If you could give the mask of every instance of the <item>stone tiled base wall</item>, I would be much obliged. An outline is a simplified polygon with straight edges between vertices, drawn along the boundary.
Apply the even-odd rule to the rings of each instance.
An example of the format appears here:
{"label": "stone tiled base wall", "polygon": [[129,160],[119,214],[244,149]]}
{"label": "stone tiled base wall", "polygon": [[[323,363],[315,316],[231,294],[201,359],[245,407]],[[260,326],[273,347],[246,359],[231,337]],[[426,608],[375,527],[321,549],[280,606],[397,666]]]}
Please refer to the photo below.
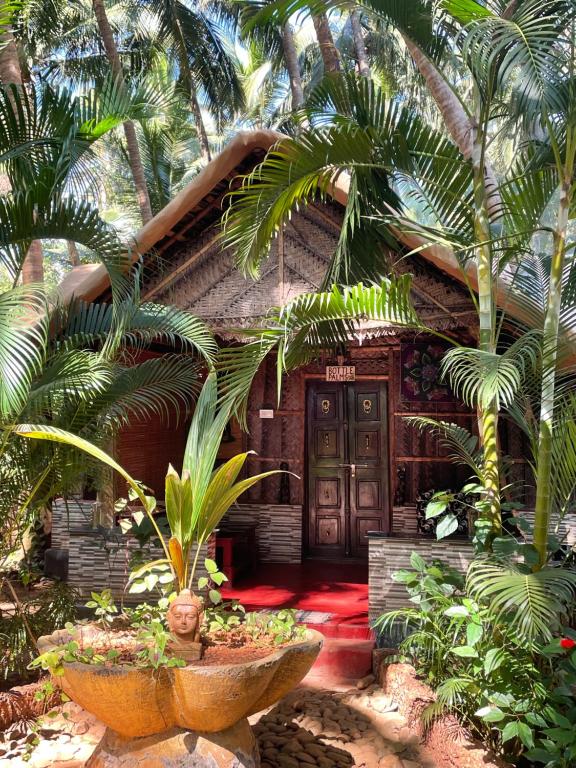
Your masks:
{"label": "stone tiled base wall", "polygon": [[258,549],[258,557],[261,562],[300,563],[302,559],[302,505],[277,505],[237,504],[226,514],[224,524],[227,521],[233,524],[257,523],[256,534]]}
{"label": "stone tiled base wall", "polygon": [[401,569],[410,569],[410,557],[412,552],[418,552],[425,560],[440,559],[465,573],[474,551],[468,541],[457,540],[439,541],[432,539],[405,537],[369,539],[369,614],[371,622],[384,612],[411,605],[404,585],[393,580],[392,574]]}
{"label": "stone tiled base wall", "polygon": [[[68,574],[68,583],[77,589],[82,599],[88,598],[91,591],[101,591],[107,588],[111,589],[116,601],[123,599],[125,603],[136,603],[146,601],[147,593],[140,595],[131,595],[125,591],[130,569],[129,565],[131,554],[137,547],[137,541],[122,534],[119,528],[92,528],[90,524],[93,517],[95,502],[70,500],[66,503],[62,500],[58,500],[53,503],[52,514],[52,546],[56,548],[67,549],[69,557]],[[205,574],[203,562],[206,557],[214,557],[215,549],[213,540],[204,547],[200,557],[200,567],[198,571],[198,577]],[[149,546],[150,560],[158,559],[164,556],[160,548]]]}

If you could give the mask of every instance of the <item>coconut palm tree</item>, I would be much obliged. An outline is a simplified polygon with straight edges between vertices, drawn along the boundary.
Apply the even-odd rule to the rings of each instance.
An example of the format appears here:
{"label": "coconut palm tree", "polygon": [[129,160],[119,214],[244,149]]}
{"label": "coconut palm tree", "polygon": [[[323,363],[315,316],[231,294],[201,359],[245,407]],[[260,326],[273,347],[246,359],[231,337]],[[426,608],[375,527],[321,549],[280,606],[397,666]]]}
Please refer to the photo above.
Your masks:
{"label": "coconut palm tree", "polygon": [[[142,221],[145,225],[152,217],[152,211],[139,147],[134,124],[131,120],[126,120],[123,125],[128,155]],[[119,86],[124,87],[124,72],[110,23],[107,14],[104,0],[92,0],[92,4],[103,46],[108,59],[111,71]]]}
{"label": "coconut palm tree", "polygon": [[[563,138],[572,113],[566,56],[571,47],[564,43],[563,32],[569,28],[571,4],[525,3],[521,14],[505,20],[482,6],[480,31],[466,24],[456,37],[474,78],[480,120],[475,130],[472,154],[468,160],[440,131],[435,131],[412,113],[389,102],[370,85],[346,78],[322,86],[307,115],[315,126],[276,149],[236,195],[227,219],[228,242],[237,249],[240,266],[254,272],[275,232],[293,206],[327,190],[332,180],[345,169],[352,175],[342,234],[329,279],[349,280],[350,269],[365,271],[368,267],[360,249],[355,251],[353,231],[373,229],[392,237],[394,227],[421,234],[422,242],[450,245],[461,260],[465,280],[475,277],[480,321],[480,350],[458,351],[461,370],[472,376],[472,359],[476,368],[475,403],[480,410],[483,447],[483,481],[486,492],[484,516],[488,529],[483,532],[489,539],[498,533],[500,524],[497,425],[499,407],[505,400],[507,366],[498,349],[499,318],[496,311],[497,282],[494,275],[500,274],[521,290],[519,260],[531,247],[531,237],[539,227],[555,192],[571,178],[573,142]],[[519,156],[518,161],[495,187],[488,183],[485,160],[490,138],[489,128],[497,98],[517,85],[516,100],[509,100],[510,114],[519,107],[526,113],[526,135],[539,118],[545,129]],[[514,388],[518,389],[527,361],[534,357],[533,337],[523,347],[515,347],[506,360],[518,371]],[[397,215],[403,211],[401,198],[417,202],[432,226],[425,229]],[[488,57],[486,40],[496,28],[501,36],[500,57]],[[498,199],[500,212],[496,229],[491,201]],[[555,241],[564,253],[566,236],[556,232]],[[565,207],[556,216],[565,234]],[[482,380],[492,382],[479,395]],[[550,300],[560,292],[556,282]],[[529,105],[527,81],[533,88]],[[545,335],[556,337],[557,326]],[[550,81],[550,70],[560,82]],[[456,13],[450,23],[457,25]]]}

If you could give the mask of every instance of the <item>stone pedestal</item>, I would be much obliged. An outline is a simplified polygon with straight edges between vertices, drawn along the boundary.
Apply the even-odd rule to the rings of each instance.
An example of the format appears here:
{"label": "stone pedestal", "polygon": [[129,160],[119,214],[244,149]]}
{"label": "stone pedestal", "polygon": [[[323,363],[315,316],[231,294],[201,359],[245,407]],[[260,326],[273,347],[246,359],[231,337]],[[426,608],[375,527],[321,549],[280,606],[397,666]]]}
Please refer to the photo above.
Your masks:
{"label": "stone pedestal", "polygon": [[138,738],[125,738],[108,728],[96,750],[88,762],[85,768],[259,768],[260,762],[257,743],[247,719],[242,719],[235,725],[225,730],[212,733],[189,731],[175,728],[160,734]]}

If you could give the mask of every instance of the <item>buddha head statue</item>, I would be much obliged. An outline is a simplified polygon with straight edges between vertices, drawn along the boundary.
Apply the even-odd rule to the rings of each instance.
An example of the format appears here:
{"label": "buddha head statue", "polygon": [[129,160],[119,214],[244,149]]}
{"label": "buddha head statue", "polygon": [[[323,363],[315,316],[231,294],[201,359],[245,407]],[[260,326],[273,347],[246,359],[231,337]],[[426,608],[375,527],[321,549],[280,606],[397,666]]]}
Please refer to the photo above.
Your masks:
{"label": "buddha head statue", "polygon": [[203,616],[203,603],[201,599],[191,593],[189,589],[184,589],[177,596],[170,605],[167,614],[167,621],[169,629],[179,641],[200,642],[200,632]]}

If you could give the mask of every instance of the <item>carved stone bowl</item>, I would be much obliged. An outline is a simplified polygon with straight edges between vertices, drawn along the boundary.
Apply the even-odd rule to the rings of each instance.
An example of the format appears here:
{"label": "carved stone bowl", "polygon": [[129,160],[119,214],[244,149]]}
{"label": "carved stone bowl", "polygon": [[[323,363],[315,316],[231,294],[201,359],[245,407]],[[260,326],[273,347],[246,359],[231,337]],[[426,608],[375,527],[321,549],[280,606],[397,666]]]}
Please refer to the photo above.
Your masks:
{"label": "carved stone bowl", "polygon": [[[309,671],[322,646],[323,636],[315,630],[307,630],[304,638],[282,647],[263,658],[236,664],[214,665],[191,664],[181,668],[142,669],[129,665],[106,666],[81,663],[65,663],[63,676],[57,678],[58,684],[73,701],[94,715],[111,729],[125,738],[146,737],[176,728],[211,733],[225,730],[252,714],[267,708],[286,695]],[[59,631],[39,639],[40,651],[54,650],[69,638],[69,634]]]}

